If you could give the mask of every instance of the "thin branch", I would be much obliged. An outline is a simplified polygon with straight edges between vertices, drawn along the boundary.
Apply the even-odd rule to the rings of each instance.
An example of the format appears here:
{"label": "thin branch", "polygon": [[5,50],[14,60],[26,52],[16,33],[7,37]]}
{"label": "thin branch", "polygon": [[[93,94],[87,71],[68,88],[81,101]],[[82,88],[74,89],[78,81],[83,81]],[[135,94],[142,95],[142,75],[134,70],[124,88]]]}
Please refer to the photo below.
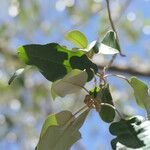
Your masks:
{"label": "thin branch", "polygon": [[115,76],[113,77],[117,77],[126,81],[129,83],[129,81],[126,77],[122,75],[112,74],[108,74],[103,77],[105,78]]}
{"label": "thin branch", "polygon": [[[115,16],[117,17],[113,19],[115,23],[115,26],[120,26],[118,24],[122,16],[130,4],[133,0],[126,0],[121,6],[120,12],[119,10],[118,12],[118,16]],[[110,25],[108,25],[105,30],[105,31],[109,31],[108,30],[110,27]]]}
{"label": "thin branch", "polygon": [[114,32],[117,33],[112,19],[111,13],[109,0],[106,0],[107,8],[108,15],[111,27]]}
{"label": "thin branch", "polygon": [[89,109],[87,105],[84,105],[83,107],[76,111],[73,115],[66,123],[64,127],[65,128],[67,129],[69,125],[70,126],[73,121],[75,120],[76,116],[85,112],[85,111],[89,112],[90,108]]}
{"label": "thin branch", "polygon": [[[120,49],[120,54],[123,56],[121,53],[121,47],[120,47],[118,35],[114,24],[113,21],[111,14],[110,5],[109,0],[106,0],[107,8],[108,15],[110,23],[112,30],[116,33],[116,37],[119,49]],[[117,56],[117,54],[114,54],[108,65],[104,68],[104,71],[110,67],[113,63]]]}
{"label": "thin branch", "polygon": [[[124,73],[134,76],[134,75],[137,76],[150,77],[150,69],[144,69],[140,68],[140,70],[138,66],[138,68],[129,66],[113,65],[112,64],[109,68],[109,71],[113,72]],[[16,54],[13,54],[11,50],[6,47],[1,47],[0,45],[0,53],[5,55],[5,54],[11,57],[13,58],[11,59],[15,59],[14,60],[19,62],[19,60]],[[100,62],[102,63],[98,64],[98,68],[101,69],[103,69],[106,65],[107,62],[103,61],[105,62]],[[87,93],[89,92],[88,90]]]}
{"label": "thin branch", "polygon": [[105,70],[111,67],[113,63],[117,56],[117,54],[114,54],[112,57],[112,58],[107,66],[104,68]]}
{"label": "thin branch", "polygon": [[114,21],[116,22],[114,23],[118,22],[128,7],[133,0],[127,0],[122,4],[121,9],[118,16]]}
{"label": "thin branch", "polygon": [[[133,76],[137,76],[150,77],[150,69],[143,69],[140,67],[136,68],[138,67],[125,66],[111,65],[113,66],[109,67],[109,71],[112,72],[118,72],[120,74],[125,74],[123,73],[128,74]],[[105,66],[106,62],[102,62],[104,63],[98,64],[98,68],[101,69],[103,69]]]}
{"label": "thin branch", "polygon": [[82,107],[73,114],[73,116],[75,116],[80,113],[84,110],[86,109],[86,110],[90,108],[86,105],[85,105]]}
{"label": "thin branch", "polygon": [[[113,22],[113,20],[111,14],[110,5],[109,0],[106,0],[107,8],[108,15],[110,23],[112,29],[116,34],[116,38],[118,43],[119,49],[121,49],[118,36],[115,26]],[[116,54],[115,53],[115,55],[116,55]]]}

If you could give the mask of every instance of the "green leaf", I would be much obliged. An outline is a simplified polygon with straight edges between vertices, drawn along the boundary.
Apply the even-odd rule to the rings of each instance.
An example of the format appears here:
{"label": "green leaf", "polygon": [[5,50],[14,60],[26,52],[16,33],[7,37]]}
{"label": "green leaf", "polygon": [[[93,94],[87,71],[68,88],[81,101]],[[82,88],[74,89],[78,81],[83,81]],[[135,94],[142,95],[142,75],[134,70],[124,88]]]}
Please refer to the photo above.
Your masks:
{"label": "green leaf", "polygon": [[100,100],[98,96],[99,92],[100,92],[100,88],[98,87],[94,87],[94,89],[90,90],[90,95],[94,98],[98,98]]}
{"label": "green leaf", "polygon": [[[95,87],[94,89],[90,91],[90,95],[94,98],[98,100],[100,103],[104,103],[109,104],[113,106],[113,100],[110,92],[109,85],[107,84],[100,89],[99,87]],[[112,107],[104,105],[101,105],[101,110],[100,108],[99,114],[102,120],[108,123],[112,122],[114,119],[115,115],[115,111]]]}
{"label": "green leaf", "polygon": [[76,92],[82,89],[82,88],[85,84],[87,82],[88,76],[85,70],[83,71],[76,69],[73,70],[69,73],[62,79],[56,81],[52,84],[51,91],[53,99],[55,99],[57,95],[58,96],[63,97],[67,95],[67,94],[71,94]]}
{"label": "green leaf", "polygon": [[42,45],[36,44],[21,46],[23,47],[18,48],[18,55],[21,60],[28,65],[33,65],[37,67],[40,71],[47,79],[51,81],[55,81],[62,78],[63,77],[73,69],[75,69],[86,70],[88,74],[88,81],[92,79],[93,75],[93,70],[92,72],[91,67],[96,73],[98,70],[98,69],[96,65],[90,61],[86,55],[81,51],[74,52],[69,50],[66,48],[56,43],[48,43],[50,44]]}
{"label": "green leaf", "polygon": [[[112,108],[108,106],[102,105],[99,113],[101,118],[102,118],[102,120],[108,123],[112,122],[114,120],[115,114],[115,110]],[[98,95],[99,98],[100,96],[101,103],[107,103],[113,106],[113,101],[110,91],[108,83],[107,85],[103,87],[100,91]]]}
{"label": "green leaf", "polygon": [[9,85],[18,77],[23,73],[25,69],[23,68],[21,68],[15,71],[15,72],[9,80],[8,83]]}
{"label": "green leaf", "polygon": [[140,116],[136,116],[127,120],[123,119],[122,118],[119,122],[115,122],[111,124],[109,129],[111,134],[117,136],[116,138],[112,140],[111,144],[113,149],[121,149],[121,147],[124,149],[131,148],[135,149],[136,148],[140,148],[143,150],[149,150],[150,146],[150,121],[146,120],[144,120],[144,118]]}
{"label": "green leaf", "polygon": [[99,53],[104,54],[116,54],[120,52],[119,46],[116,38],[116,33],[113,31],[108,31],[101,43],[100,42],[99,49]]}
{"label": "green leaf", "polygon": [[147,85],[142,81],[136,78],[137,77],[132,77],[129,81],[129,82],[132,87],[134,91],[134,96],[135,94],[136,101],[138,105],[145,108],[147,112],[148,117],[150,120],[150,96],[148,92],[148,90],[149,90]]}
{"label": "green leaf", "polygon": [[69,32],[65,35],[65,37],[66,39],[71,42],[75,45],[79,47],[80,48],[86,48],[88,44],[88,43],[87,39],[83,33],[77,30],[73,30]]}
{"label": "green leaf", "polygon": [[38,150],[70,150],[70,148],[75,142],[81,138],[81,136],[79,130],[83,124],[87,116],[89,111],[87,110],[81,114],[76,118],[73,116],[71,112],[67,111],[63,111],[57,114],[50,115],[46,120],[43,126],[38,144],[36,148]]}

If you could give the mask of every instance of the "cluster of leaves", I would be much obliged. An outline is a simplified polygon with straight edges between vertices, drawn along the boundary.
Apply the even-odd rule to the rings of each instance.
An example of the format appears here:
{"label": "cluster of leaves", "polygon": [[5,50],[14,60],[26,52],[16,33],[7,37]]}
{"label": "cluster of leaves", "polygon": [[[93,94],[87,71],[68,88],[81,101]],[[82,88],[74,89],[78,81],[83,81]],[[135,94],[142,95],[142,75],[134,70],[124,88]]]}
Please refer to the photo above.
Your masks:
{"label": "cluster of leaves", "polygon": [[[38,150],[50,150],[48,149],[57,150],[69,150],[73,143],[80,139],[80,135],[79,130],[88,114],[88,113],[92,108],[96,109],[100,116],[102,120],[108,123],[113,122],[116,115],[116,109],[114,105],[110,90],[106,78],[107,75],[100,73],[96,64],[92,62],[92,57],[96,54],[116,54],[120,53],[120,51],[116,37],[115,32],[109,31],[105,36],[102,41],[93,41],[88,46],[88,41],[84,34],[77,30],[72,30],[65,35],[66,39],[73,43],[76,47],[71,50],[64,46],[62,46],[57,43],[50,43],[45,45],[41,45],[35,44],[22,46],[18,48],[18,55],[20,59],[27,65],[36,66],[45,78],[50,81],[53,82],[51,88],[51,93],[54,100],[57,96],[62,97],[74,93],[82,89],[86,90],[88,94],[85,99],[85,106],[76,113],[74,114],[68,111],[63,111],[59,113],[48,116],[43,126],[37,147],[35,148]],[[117,136],[112,142],[112,148],[117,150],[118,144],[131,148],[140,148],[145,146],[148,147],[150,142],[148,137],[149,127],[149,121],[142,121],[138,118],[135,117],[131,119],[123,119],[119,113],[121,120],[118,122],[112,123],[110,126],[110,133]],[[138,104],[146,109],[148,117],[150,119],[150,97],[148,93],[148,86],[144,83],[135,77],[128,79],[125,77],[115,75],[122,78],[126,80],[131,86],[133,88],[135,97]],[[92,89],[88,90],[84,87],[86,83],[92,80],[97,75],[101,81],[99,86]],[[23,73],[25,69],[21,68],[15,72],[11,79],[10,78],[9,85],[17,77]],[[146,131],[148,136],[144,136]],[[132,137],[133,142],[129,141]]]}

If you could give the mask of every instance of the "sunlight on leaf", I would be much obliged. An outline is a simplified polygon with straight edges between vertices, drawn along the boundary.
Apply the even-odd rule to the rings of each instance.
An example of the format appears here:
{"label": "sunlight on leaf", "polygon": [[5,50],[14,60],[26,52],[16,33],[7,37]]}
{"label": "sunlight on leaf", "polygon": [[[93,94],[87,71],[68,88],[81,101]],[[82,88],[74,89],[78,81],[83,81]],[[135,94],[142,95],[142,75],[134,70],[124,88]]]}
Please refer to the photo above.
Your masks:
{"label": "sunlight on leaf", "polygon": [[72,69],[76,69],[85,70],[85,68],[88,75],[88,81],[90,81],[93,77],[93,72],[91,71],[91,67],[96,73],[98,70],[98,69],[97,65],[92,62],[82,51],[72,52],[74,51],[69,50],[65,47],[58,45],[60,44],[54,43],[48,43],[50,44],[42,45],[36,44],[21,46],[23,47],[18,48],[18,55],[21,60],[28,65],[32,65],[38,67],[39,71],[44,75],[44,77],[50,81],[55,81],[62,78],[68,73],[72,71]]}
{"label": "sunlight on leaf", "polygon": [[88,43],[87,39],[83,33],[77,30],[73,30],[69,32],[65,35],[65,37],[66,39],[71,42],[75,45],[79,47],[80,48],[86,48],[88,44]]}
{"label": "sunlight on leaf", "polygon": [[145,108],[147,112],[148,117],[150,120],[150,96],[148,92],[148,90],[149,90],[147,85],[143,82],[135,77],[132,77],[129,81],[129,82],[132,87],[134,91],[134,96],[135,94],[136,101],[138,105]]}

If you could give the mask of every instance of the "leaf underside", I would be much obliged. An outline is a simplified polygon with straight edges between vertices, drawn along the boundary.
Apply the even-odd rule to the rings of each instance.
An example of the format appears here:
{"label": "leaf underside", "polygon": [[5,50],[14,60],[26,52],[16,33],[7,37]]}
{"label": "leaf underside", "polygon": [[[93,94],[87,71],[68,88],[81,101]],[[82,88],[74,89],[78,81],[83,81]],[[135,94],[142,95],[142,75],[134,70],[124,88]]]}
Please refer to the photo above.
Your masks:
{"label": "leaf underside", "polygon": [[82,89],[87,81],[88,76],[85,70],[83,71],[76,69],[74,69],[63,78],[54,82],[53,83],[51,87],[51,93],[54,100],[57,96],[63,97],[67,95],[68,94],[76,93],[77,92]]}
{"label": "leaf underside", "polygon": [[102,41],[99,45],[100,45],[99,48],[99,53],[106,54],[116,54],[120,52],[120,50],[116,37],[116,33],[114,31],[111,31],[107,32],[107,33]]}
{"label": "leaf underside", "polygon": [[76,118],[73,116],[71,112],[67,111],[63,111],[57,114],[51,115],[47,118],[43,126],[38,144],[36,148],[38,150],[69,150],[72,145],[78,140],[82,137],[81,136],[79,130],[84,122],[86,117],[87,116],[89,111],[87,110],[81,114]]}

